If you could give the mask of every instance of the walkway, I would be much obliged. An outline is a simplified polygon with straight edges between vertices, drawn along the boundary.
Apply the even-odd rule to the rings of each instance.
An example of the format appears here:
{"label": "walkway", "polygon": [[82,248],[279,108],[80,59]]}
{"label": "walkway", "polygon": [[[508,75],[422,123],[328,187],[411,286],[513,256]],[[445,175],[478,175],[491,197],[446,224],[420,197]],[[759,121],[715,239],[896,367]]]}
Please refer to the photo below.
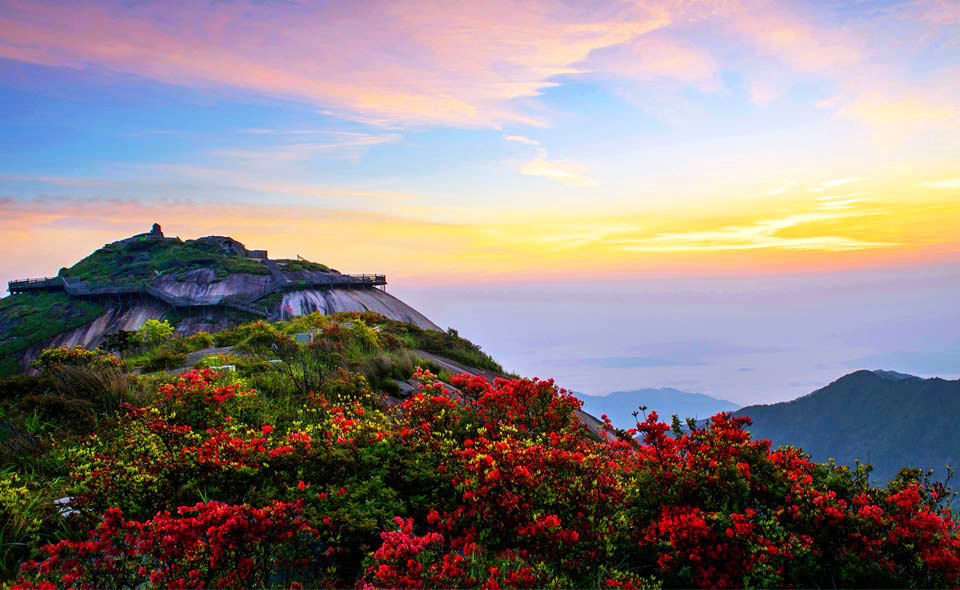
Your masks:
{"label": "walkway", "polygon": [[73,281],[64,277],[50,277],[16,280],[8,282],[8,290],[10,294],[49,291],[63,291],[73,297],[87,297],[133,295],[148,295],[173,307],[190,307],[221,306],[234,309],[257,316],[266,318],[269,314],[266,307],[253,305],[257,301],[275,292],[311,289],[344,288],[370,288],[387,285],[385,275],[350,275],[332,274],[320,278],[293,280],[287,279],[275,264],[268,267],[274,280],[259,292],[251,296],[224,296],[215,301],[201,301],[188,297],[178,297],[165,292],[148,283],[109,285],[92,285],[85,281]]}

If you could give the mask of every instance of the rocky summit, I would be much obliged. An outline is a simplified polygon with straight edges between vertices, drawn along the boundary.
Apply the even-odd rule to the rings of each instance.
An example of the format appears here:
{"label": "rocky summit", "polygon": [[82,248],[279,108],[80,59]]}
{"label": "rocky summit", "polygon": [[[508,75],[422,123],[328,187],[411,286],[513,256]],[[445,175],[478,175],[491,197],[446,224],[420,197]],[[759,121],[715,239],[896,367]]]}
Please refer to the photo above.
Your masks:
{"label": "rocky summit", "polygon": [[269,259],[267,250],[252,250],[229,236],[210,236],[187,240],[165,236],[160,225],[155,223],[150,231],[109,243],[55,276],[11,281],[8,286],[11,296],[0,300],[0,375],[25,369],[43,348],[78,345],[88,348],[97,347],[106,335],[123,330],[135,330],[151,319],[165,319],[175,326],[177,335],[185,336],[201,331],[213,332],[256,319],[278,321],[315,312],[330,314],[338,312],[370,311],[429,330],[440,330],[430,319],[387,292],[385,274],[344,274],[323,264],[303,259]]}

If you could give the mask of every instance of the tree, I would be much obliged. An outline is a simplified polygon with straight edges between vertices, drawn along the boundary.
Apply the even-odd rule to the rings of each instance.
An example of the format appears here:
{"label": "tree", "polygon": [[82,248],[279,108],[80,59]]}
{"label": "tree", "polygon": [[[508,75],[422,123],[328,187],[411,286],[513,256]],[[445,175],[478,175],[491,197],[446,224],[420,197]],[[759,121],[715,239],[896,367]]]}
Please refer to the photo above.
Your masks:
{"label": "tree", "polygon": [[174,329],[172,325],[166,320],[161,321],[149,318],[137,332],[137,339],[139,343],[145,346],[151,346],[162,343],[167,340],[173,335]]}

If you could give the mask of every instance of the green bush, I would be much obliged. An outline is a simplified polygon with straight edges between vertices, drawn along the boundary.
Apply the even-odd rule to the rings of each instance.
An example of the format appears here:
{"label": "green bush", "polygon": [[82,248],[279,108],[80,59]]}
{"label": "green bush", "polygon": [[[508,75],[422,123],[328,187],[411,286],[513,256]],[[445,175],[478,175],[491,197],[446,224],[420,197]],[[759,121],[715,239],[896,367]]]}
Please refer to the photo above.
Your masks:
{"label": "green bush", "polygon": [[41,370],[45,370],[58,365],[78,367],[112,367],[116,368],[122,366],[120,359],[102,350],[87,350],[80,346],[60,347],[42,350],[37,359],[32,362],[32,367]]}
{"label": "green bush", "polygon": [[161,348],[151,353],[140,367],[146,372],[152,372],[181,367],[185,365],[187,361],[187,354],[168,348]]}
{"label": "green bush", "polygon": [[137,332],[136,338],[138,343],[147,347],[153,346],[164,342],[171,338],[175,328],[166,320],[161,321],[153,319],[148,319],[140,328]]}

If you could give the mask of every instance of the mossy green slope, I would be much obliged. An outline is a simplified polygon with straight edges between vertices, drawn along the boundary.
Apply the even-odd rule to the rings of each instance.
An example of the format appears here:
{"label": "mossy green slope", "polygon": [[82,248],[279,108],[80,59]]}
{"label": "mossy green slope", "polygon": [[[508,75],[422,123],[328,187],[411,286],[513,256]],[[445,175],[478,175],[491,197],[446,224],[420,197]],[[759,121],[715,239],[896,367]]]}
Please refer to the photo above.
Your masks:
{"label": "mossy green slope", "polygon": [[69,268],[61,270],[61,275],[76,280],[84,280],[96,283],[111,283],[150,280],[162,273],[175,272],[179,273],[202,268],[213,268],[220,277],[232,273],[241,273],[265,275],[270,271],[260,262],[241,256],[224,254],[210,244],[199,241],[189,241],[184,243],[174,239],[147,239],[142,241],[120,242],[106,245]]}
{"label": "mossy green slope", "polygon": [[90,323],[104,311],[104,307],[96,303],[71,298],[65,293],[42,293],[35,293],[15,295],[0,300],[0,376],[10,375],[19,371],[17,359],[22,352],[31,346],[43,340]]}

